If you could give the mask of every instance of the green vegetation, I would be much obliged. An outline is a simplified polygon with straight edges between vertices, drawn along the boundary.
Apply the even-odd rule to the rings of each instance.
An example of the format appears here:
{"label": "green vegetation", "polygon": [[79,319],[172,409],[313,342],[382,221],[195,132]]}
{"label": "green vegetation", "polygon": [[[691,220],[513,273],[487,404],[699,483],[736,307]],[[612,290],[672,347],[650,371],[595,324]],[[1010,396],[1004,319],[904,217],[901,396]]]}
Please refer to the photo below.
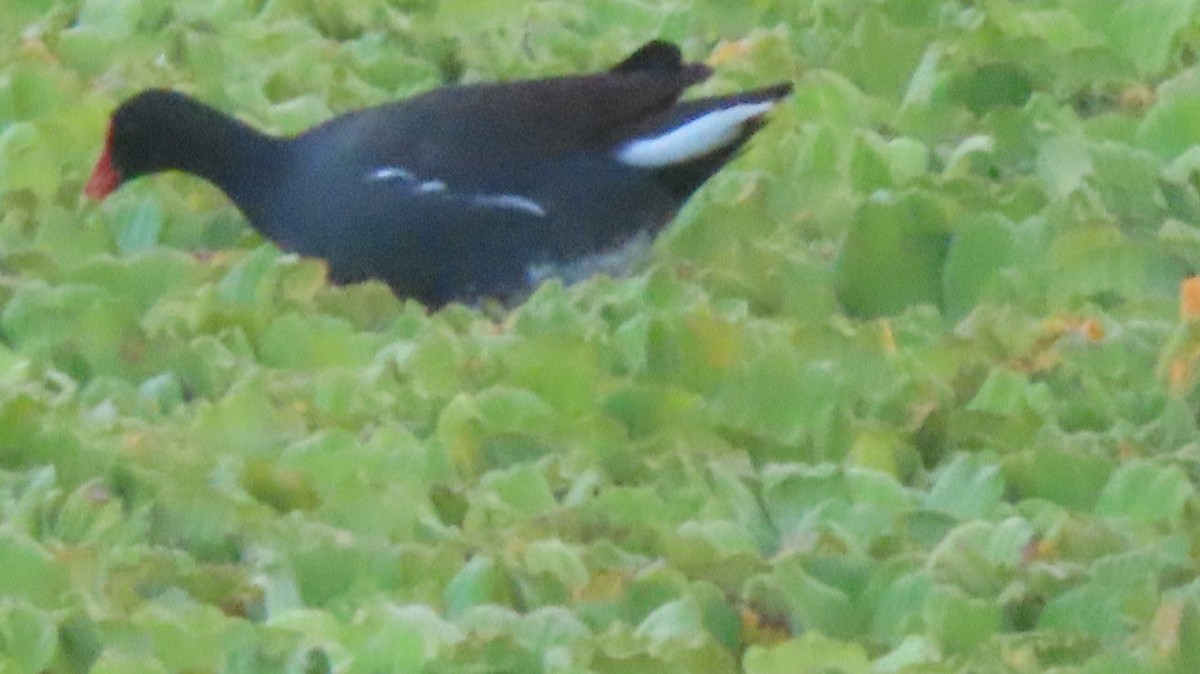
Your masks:
{"label": "green vegetation", "polygon": [[[805,673],[1045,672],[1091,674],[1200,671],[1200,391],[1200,289],[1179,284],[1200,266],[1200,23],[1195,0],[587,0],[336,0],[3,0],[0,24],[0,673],[294,672]],[[704,93],[793,79],[799,88],[743,157],[700,193],[656,247],[652,267],[626,280],[596,279],[569,289],[550,283],[499,323],[459,305],[431,315],[375,284],[329,288],[320,265],[265,245],[211,187],[178,175],[137,182],[98,207],[79,196],[115,103],[144,86],[176,86],[274,131],[296,131],[335,113],[460,80],[507,79],[601,68],[655,36],[719,67]]]}

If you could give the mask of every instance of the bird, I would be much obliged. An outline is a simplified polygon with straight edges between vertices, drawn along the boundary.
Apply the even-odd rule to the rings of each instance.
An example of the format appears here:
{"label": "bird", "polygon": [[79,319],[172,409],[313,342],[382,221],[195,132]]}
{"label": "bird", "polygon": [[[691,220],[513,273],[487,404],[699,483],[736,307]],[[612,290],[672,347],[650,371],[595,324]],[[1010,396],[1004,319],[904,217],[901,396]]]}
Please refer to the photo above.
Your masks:
{"label": "bird", "polygon": [[104,146],[83,191],[100,202],[128,181],[172,169],[199,177],[218,187],[261,235],[286,251],[324,260],[333,284],[379,279],[401,298],[414,298],[433,310],[448,303],[519,302],[548,277],[570,284],[599,272],[619,275],[629,259],[638,259],[690,196],[734,156],[793,87],[787,82],[733,94],[682,100],[683,92],[713,74],[706,64],[685,62],[677,45],[654,39],[606,71],[529,80],[447,85],[404,99],[342,114],[292,136],[271,135],[178,90],[145,89],[121,103],[110,117]]}

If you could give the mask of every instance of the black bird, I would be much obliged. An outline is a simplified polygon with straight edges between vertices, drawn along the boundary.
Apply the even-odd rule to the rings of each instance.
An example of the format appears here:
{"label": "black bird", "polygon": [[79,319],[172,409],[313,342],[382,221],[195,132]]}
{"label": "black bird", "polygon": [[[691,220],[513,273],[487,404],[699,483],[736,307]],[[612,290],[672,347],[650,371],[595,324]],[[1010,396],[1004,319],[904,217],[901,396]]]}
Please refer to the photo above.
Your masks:
{"label": "black bird", "polygon": [[335,283],[380,278],[400,296],[415,298],[434,308],[453,300],[472,302],[489,297],[513,302],[550,276],[570,283],[597,271],[617,272],[626,254],[647,244],[698,187],[725,164],[764,122],[764,115],[792,89],[787,82],[750,92],[679,102],[683,91],[712,74],[707,65],[683,62],[677,46],[653,40],[607,72],[527,81],[447,86],[400,101],[342,115],[291,138],[265,134],[180,92],[147,89],[123,103],[112,115],[106,144],[84,191],[92,198],[103,199],[126,181],[172,168],[201,177],[221,188],[257,230],[286,250],[324,259]]}

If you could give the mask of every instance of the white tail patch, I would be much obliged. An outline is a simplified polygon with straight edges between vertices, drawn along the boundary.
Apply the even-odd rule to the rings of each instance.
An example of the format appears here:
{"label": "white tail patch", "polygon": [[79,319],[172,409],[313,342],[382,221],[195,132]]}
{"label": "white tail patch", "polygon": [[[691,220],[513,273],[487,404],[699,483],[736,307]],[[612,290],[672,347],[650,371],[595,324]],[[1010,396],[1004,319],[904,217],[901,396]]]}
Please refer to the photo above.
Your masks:
{"label": "white tail patch", "polygon": [[621,163],[643,168],[656,168],[683,163],[704,156],[733,142],[741,133],[743,124],[766,113],[775,105],[775,101],[764,101],[753,103],[745,103],[712,111],[690,120],[659,135],[635,139],[626,143],[617,150],[616,157]]}

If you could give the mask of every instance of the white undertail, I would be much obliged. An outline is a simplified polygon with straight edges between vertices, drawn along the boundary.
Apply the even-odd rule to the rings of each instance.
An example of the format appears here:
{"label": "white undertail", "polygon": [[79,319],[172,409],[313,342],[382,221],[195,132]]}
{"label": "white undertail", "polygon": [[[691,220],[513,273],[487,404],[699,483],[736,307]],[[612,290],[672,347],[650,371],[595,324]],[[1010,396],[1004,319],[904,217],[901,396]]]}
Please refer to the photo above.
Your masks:
{"label": "white undertail", "polygon": [[661,134],[633,139],[617,149],[616,157],[620,162],[640,168],[657,168],[684,163],[697,159],[720,149],[735,141],[742,133],[744,124],[763,115],[775,105],[776,100],[739,104],[705,113]]}

